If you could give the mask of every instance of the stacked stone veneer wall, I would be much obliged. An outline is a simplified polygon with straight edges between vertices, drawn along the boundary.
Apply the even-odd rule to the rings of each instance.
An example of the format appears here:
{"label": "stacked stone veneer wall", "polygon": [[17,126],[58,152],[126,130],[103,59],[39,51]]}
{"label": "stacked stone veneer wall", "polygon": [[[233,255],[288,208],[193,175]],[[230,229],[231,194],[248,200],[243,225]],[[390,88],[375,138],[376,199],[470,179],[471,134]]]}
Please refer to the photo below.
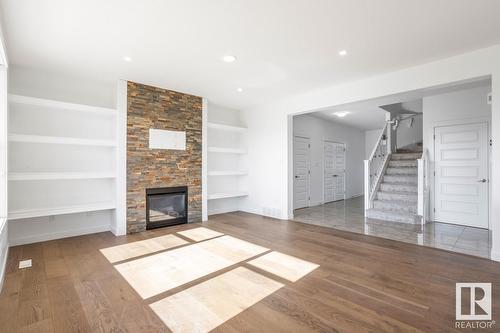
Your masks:
{"label": "stacked stone veneer wall", "polygon": [[[128,82],[127,101],[127,233],[142,232],[146,227],[146,188],[181,186],[188,186],[188,222],[201,221],[202,200],[201,196],[202,162],[202,98],[195,96],[136,83]],[[149,128],[179,131],[186,131],[186,150],[175,150],[149,149]]]}

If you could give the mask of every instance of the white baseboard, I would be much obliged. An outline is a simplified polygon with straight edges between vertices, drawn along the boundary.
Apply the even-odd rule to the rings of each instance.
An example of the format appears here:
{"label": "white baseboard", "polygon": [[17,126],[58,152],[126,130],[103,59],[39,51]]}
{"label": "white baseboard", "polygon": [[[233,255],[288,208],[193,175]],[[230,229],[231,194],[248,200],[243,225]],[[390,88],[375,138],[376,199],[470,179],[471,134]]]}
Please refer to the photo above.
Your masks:
{"label": "white baseboard", "polygon": [[500,251],[496,251],[492,249],[491,251],[490,258],[491,260],[495,261],[500,262]]}
{"label": "white baseboard", "polygon": [[110,231],[110,226],[108,223],[107,225],[95,226],[90,228],[86,228],[76,229],[51,233],[40,234],[22,238],[12,239],[11,238],[9,242],[10,246],[14,246],[35,243],[45,241],[64,238],[77,236],[101,232]]}
{"label": "white baseboard", "polygon": [[9,249],[7,223],[6,219],[0,219],[0,256],[1,260],[0,267],[0,293],[2,289],[5,276],[5,272]]}
{"label": "white baseboard", "polygon": [[240,209],[228,208],[219,208],[217,209],[212,209],[208,212],[208,216],[214,215],[217,214],[221,214],[233,212],[238,210]]}

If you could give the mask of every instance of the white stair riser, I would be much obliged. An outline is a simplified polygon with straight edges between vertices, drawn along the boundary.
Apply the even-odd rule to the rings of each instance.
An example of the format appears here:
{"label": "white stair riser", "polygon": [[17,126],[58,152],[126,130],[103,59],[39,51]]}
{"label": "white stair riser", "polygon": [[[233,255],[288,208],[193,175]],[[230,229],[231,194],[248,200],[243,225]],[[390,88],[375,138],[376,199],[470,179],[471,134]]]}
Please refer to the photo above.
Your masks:
{"label": "white stair riser", "polygon": [[407,214],[402,214],[390,212],[374,210],[369,210],[367,213],[367,217],[375,219],[385,220],[403,223],[413,224],[416,223],[416,219],[415,215]]}
{"label": "white stair riser", "polygon": [[393,191],[400,192],[406,192],[417,193],[418,189],[418,185],[403,184],[383,183],[379,186],[381,191],[389,192]]}
{"label": "white stair riser", "polygon": [[407,213],[416,214],[417,210],[416,204],[407,204],[409,203],[401,204],[394,201],[385,201],[375,200],[373,203],[373,207],[379,210],[391,211],[396,212],[402,212]]}
{"label": "white stair riser", "polygon": [[416,175],[418,170],[416,169],[418,168],[402,168],[404,167],[398,168],[392,168],[390,167],[386,169],[386,174],[389,175]]}
{"label": "white stair riser", "polygon": [[412,184],[416,184],[418,183],[418,179],[416,175],[412,176],[413,175],[408,176],[390,175],[385,175],[383,179],[384,182],[391,183],[395,183]]}
{"label": "white stair riser", "polygon": [[391,160],[389,163],[389,167],[417,167],[418,165],[418,164],[417,160]]}
{"label": "white stair riser", "polygon": [[400,201],[412,203],[416,203],[418,199],[417,195],[405,194],[398,193],[384,192],[378,192],[377,195],[377,199],[381,200],[394,201]]}
{"label": "white stair riser", "polygon": [[391,156],[391,160],[415,160],[421,158],[422,154],[420,153],[408,153],[404,154],[392,154]]}

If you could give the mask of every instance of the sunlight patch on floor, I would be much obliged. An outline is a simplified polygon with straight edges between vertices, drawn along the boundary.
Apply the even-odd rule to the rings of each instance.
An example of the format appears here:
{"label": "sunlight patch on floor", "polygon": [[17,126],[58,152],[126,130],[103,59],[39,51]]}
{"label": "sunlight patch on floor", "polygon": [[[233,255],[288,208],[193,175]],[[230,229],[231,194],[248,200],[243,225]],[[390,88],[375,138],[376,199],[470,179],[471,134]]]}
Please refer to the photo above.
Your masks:
{"label": "sunlight patch on floor", "polygon": [[306,275],[312,271],[319,267],[319,265],[291,256],[275,251],[273,251],[248,262],[248,264],[278,276],[284,279],[294,282]]}
{"label": "sunlight patch on floor", "polygon": [[279,289],[284,285],[243,267],[239,267],[230,271],[154,303],[149,306],[174,333],[187,332],[208,332],[225,322]]}
{"label": "sunlight patch on floor", "polygon": [[137,292],[144,299],[151,297],[235,264],[268,251],[268,249],[230,236],[223,236],[202,242],[194,244],[116,265],[117,270]]}
{"label": "sunlight patch on floor", "polygon": [[112,263],[121,261],[152,253],[187,244],[188,242],[174,235],[167,235],[129,243],[106,248],[100,250],[103,255]]}
{"label": "sunlight patch on floor", "polygon": [[178,232],[177,233],[196,242],[213,238],[224,235],[224,234],[221,233],[207,228],[201,227],[197,228],[196,228]]}

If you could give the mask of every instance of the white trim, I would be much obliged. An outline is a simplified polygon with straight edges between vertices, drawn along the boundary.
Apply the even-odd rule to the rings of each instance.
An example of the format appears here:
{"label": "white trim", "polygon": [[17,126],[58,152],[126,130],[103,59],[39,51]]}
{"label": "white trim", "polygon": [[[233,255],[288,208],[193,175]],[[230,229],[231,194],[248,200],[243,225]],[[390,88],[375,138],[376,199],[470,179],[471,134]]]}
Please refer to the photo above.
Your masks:
{"label": "white trim", "polygon": [[212,129],[220,130],[224,131],[239,132],[246,132],[247,130],[247,128],[238,126],[229,125],[207,122],[207,128]]}
{"label": "white trim", "polygon": [[491,248],[490,259],[494,261],[500,262],[500,251],[495,251],[492,249]]}
{"label": "white trim", "polygon": [[245,149],[235,148],[216,147],[208,147],[208,152],[214,153],[218,153],[237,154],[245,154],[247,153]]}
{"label": "white trim", "polygon": [[33,135],[17,134],[12,133],[8,135],[8,140],[11,142],[38,143],[57,144],[75,145],[96,146],[114,147],[116,146],[116,142],[112,140],[88,139],[84,138],[62,137],[48,136]]}
{"label": "white trim", "polygon": [[246,171],[209,171],[208,174],[208,176],[241,176],[248,175],[248,172]]}
{"label": "white trim", "polygon": [[247,196],[248,194],[248,192],[223,192],[221,193],[217,193],[209,194],[208,196],[208,200],[215,200],[220,199],[233,198]]}
{"label": "white trim", "polygon": [[127,180],[127,101],[127,81],[123,80],[118,80],[117,85],[117,99],[116,104],[117,108],[116,113],[116,142],[117,146],[116,151],[116,209],[113,224],[112,222],[111,230],[115,236],[121,235],[125,235],[127,231],[126,199],[127,193],[127,188],[126,184]]}
{"label": "white trim", "polygon": [[[436,157],[435,152],[435,131],[437,127],[455,126],[487,123],[488,133],[488,142],[491,137],[491,119],[488,117],[474,117],[470,118],[466,118],[451,120],[432,122],[429,124],[430,130],[428,134],[429,138],[429,147],[423,147],[428,149],[429,154],[433,159],[429,167],[429,187],[430,191],[429,198],[429,221],[435,221],[435,216],[434,212],[435,204],[435,176],[434,178]],[[491,186],[492,182],[491,161],[491,148],[488,144],[487,151],[487,164],[489,181],[488,192],[488,229],[492,230],[492,194]]]}
{"label": "white trim", "polygon": [[202,221],[207,221],[208,219],[208,176],[207,178],[208,172],[208,131],[207,127],[208,123],[208,101],[205,97],[202,100]]}
{"label": "white trim", "polygon": [[4,234],[5,232],[6,245],[5,247],[6,251],[4,255],[2,252],[3,249],[0,247],[0,253],[2,256],[3,255],[3,260],[0,264],[0,293],[2,290],[5,274],[6,265],[9,252],[8,226],[7,219],[5,218],[0,218],[0,246],[1,246],[1,238]]}
{"label": "white trim", "polygon": [[50,110],[61,110],[70,111],[87,112],[92,113],[97,115],[108,116],[116,116],[117,113],[115,109],[87,105],[81,104],[70,103],[52,100],[38,98],[13,94],[9,94],[8,99],[9,103],[16,104],[21,104],[44,107]]}
{"label": "white trim", "polygon": [[109,210],[117,208],[114,202],[103,202],[101,203],[95,203],[79,205],[69,206],[54,207],[48,208],[34,209],[13,211],[9,211],[8,215],[8,219],[11,220],[47,216],[69,214],[87,212],[105,210]]}
{"label": "white trim", "polygon": [[12,172],[8,174],[8,181],[19,181],[42,180],[53,180],[76,179],[111,179],[116,178],[116,174],[112,172]]}
{"label": "white trim", "polygon": [[83,235],[103,232],[110,231],[110,224],[105,225],[97,226],[89,228],[85,228],[62,231],[54,233],[53,232],[49,233],[41,234],[34,236],[27,237],[14,239],[10,239],[10,246],[15,246],[40,242],[52,240]]}

